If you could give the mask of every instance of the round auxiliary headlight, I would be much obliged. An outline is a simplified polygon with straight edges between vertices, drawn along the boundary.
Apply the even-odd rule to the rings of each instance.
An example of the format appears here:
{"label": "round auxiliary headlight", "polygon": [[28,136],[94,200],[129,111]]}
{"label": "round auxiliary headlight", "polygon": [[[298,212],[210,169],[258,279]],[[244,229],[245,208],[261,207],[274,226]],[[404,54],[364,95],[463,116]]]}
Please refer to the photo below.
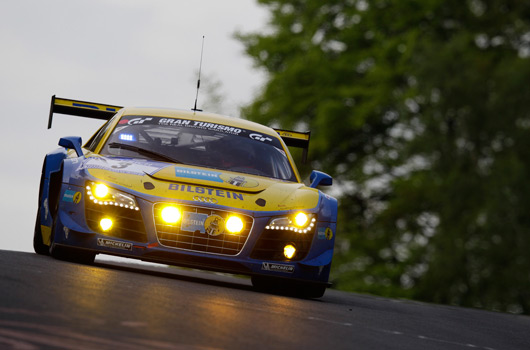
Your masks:
{"label": "round auxiliary headlight", "polygon": [[104,218],[100,220],[100,225],[101,229],[105,232],[110,230],[111,229],[113,225],[113,221],[111,219],[107,218]]}
{"label": "round auxiliary headlight", "polygon": [[231,216],[226,220],[225,227],[226,229],[229,233],[236,234],[240,233],[243,230],[244,226],[242,219],[236,216]]}
{"label": "round auxiliary headlight", "polygon": [[94,186],[93,193],[94,197],[98,198],[96,199],[101,199],[105,198],[108,194],[109,193],[109,189],[106,185],[102,184],[97,184]]}
{"label": "round auxiliary headlight", "polygon": [[167,223],[169,224],[173,224],[177,223],[180,219],[181,218],[181,214],[180,209],[174,206],[166,206],[166,207],[162,209],[161,214],[162,220]]}
{"label": "round auxiliary headlight", "polygon": [[293,244],[289,244],[284,247],[284,255],[287,259],[291,259],[295,256],[296,252],[296,249],[294,245]]}
{"label": "round auxiliary headlight", "polygon": [[305,227],[307,224],[309,220],[309,219],[308,215],[302,212],[300,212],[296,214],[294,218],[294,222],[297,227]]}

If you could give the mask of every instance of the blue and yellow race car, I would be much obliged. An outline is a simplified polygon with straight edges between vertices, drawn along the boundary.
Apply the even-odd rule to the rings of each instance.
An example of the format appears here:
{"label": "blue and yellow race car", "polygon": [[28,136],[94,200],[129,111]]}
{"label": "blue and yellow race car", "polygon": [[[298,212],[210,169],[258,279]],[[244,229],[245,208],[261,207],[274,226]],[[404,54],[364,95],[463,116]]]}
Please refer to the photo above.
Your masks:
{"label": "blue and yellow race car", "polygon": [[190,111],[146,108],[131,108],[59,98],[53,95],[48,127],[51,127],[54,112],[106,120],[102,127],[83,145],[80,137],[64,137],[59,140],[60,148],[46,155],[43,164],[34,239],[35,252],[60,259],[85,263],[93,262],[96,254],[108,254],[154,262],[251,276],[252,283],[257,289],[286,291],[305,297],[321,297],[326,290],[332,260],[337,221],[337,200],[316,188],[333,184],[330,176],[318,171],[312,171],[308,187],[302,181],[287,146],[303,148],[305,158],[311,134],[274,129],[249,121],[194,110]]}

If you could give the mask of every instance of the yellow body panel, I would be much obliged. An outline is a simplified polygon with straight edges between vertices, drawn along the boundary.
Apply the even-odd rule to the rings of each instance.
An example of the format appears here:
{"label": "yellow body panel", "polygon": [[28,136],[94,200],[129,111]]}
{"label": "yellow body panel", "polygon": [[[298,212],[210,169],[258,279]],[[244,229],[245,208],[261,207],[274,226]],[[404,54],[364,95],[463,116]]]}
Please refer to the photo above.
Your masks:
{"label": "yellow body panel", "polygon": [[56,97],[53,103],[58,106],[70,107],[93,110],[107,111],[111,112],[116,111],[121,107],[117,106],[110,105],[88,102],[80,101],[61,98]]}
{"label": "yellow body panel", "polygon": [[[310,209],[317,206],[319,198],[318,190],[307,187],[300,183],[285,182],[256,177],[249,177],[249,180],[259,182],[259,190],[250,191],[246,188],[239,187],[224,183],[216,183],[205,181],[199,181],[195,179],[183,179],[170,181],[156,178],[156,176],[128,174],[118,174],[102,169],[88,169],[89,174],[106,182],[116,184],[147,195],[166,198],[170,200],[201,201],[207,198],[212,199],[219,205],[253,211],[268,211]],[[154,188],[149,190],[144,187],[147,182],[153,184]],[[174,171],[174,167],[170,166],[161,171]]]}
{"label": "yellow body panel", "polygon": [[306,133],[302,133],[290,131],[282,130],[276,130],[278,134],[282,137],[287,137],[295,139],[299,139],[301,140],[308,141],[310,136]]}

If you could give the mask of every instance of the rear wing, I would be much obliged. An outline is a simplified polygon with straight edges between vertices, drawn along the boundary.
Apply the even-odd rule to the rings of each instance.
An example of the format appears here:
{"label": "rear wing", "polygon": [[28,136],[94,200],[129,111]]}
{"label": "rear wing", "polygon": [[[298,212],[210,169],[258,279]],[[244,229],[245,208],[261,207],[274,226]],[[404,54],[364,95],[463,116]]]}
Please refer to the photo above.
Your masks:
{"label": "rear wing", "polygon": [[288,146],[295,147],[303,149],[302,158],[302,162],[305,163],[307,162],[307,157],[309,145],[310,137],[310,131],[306,132],[299,132],[291,131],[280,129],[274,129],[280,136],[284,142]]}
{"label": "rear wing", "polygon": [[[104,120],[110,120],[123,106],[109,105],[84,101],[61,98],[53,95],[51,99],[51,103],[48,124],[48,129],[51,128],[54,113],[78,116],[83,117]],[[274,129],[279,135],[287,146],[295,147],[303,149],[302,158],[302,162],[306,164],[309,145],[310,135],[310,131],[306,132],[298,132],[280,129]]]}
{"label": "rear wing", "polygon": [[104,120],[108,120],[112,118],[117,111],[124,107],[83,101],[60,98],[52,95],[48,124],[48,129],[50,129],[52,125],[53,114],[55,113],[78,116]]}

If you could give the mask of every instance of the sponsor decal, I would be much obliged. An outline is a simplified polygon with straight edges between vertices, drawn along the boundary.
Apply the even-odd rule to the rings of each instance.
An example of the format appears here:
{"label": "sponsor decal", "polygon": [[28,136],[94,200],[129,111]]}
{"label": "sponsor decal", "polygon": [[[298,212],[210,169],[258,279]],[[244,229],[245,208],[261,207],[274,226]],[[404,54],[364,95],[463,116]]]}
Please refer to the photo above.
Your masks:
{"label": "sponsor decal", "polygon": [[117,111],[117,108],[115,108],[103,106],[100,107],[96,105],[92,105],[85,103],[73,102],[72,105],[74,107],[88,108],[98,110],[104,110],[113,112]]}
{"label": "sponsor decal", "polygon": [[119,123],[119,124],[124,125],[122,124],[133,125],[137,125],[145,123],[146,121],[150,121],[154,118],[134,118],[130,119],[121,119]]}
{"label": "sponsor decal", "polygon": [[188,212],[184,212],[183,217],[181,223],[181,230],[190,232],[194,232],[198,231],[201,233],[205,233],[205,222],[209,215],[200,213]]}
{"label": "sponsor decal", "polygon": [[133,162],[128,162],[121,160],[115,160],[108,158],[90,158],[86,159],[84,163],[83,168],[90,169],[95,169],[108,170],[117,173],[129,174],[142,176],[146,174],[152,175],[161,169],[161,166],[159,164],[145,160],[137,160]]}
{"label": "sponsor decal", "polygon": [[225,227],[224,219],[218,215],[211,215],[205,220],[204,224],[204,228],[206,233],[211,236],[217,236],[223,233],[224,231],[224,225]]}
{"label": "sponsor decal", "polygon": [[113,169],[125,169],[133,165],[134,164],[130,162],[120,161],[120,162],[113,164],[110,167]]}
{"label": "sponsor decal", "polygon": [[176,119],[162,118],[163,119],[159,119],[159,125],[172,126],[185,126],[190,125],[191,121],[189,120]]}
{"label": "sponsor decal", "polygon": [[267,141],[268,142],[272,142],[273,140],[272,138],[263,136],[263,135],[255,133],[253,133],[249,135],[250,138],[257,141],[263,142]]}
{"label": "sponsor decal", "polygon": [[249,188],[257,187],[259,185],[258,181],[251,179],[248,178],[244,176],[231,176],[224,174],[219,177],[224,181],[224,182],[238,187]]}
{"label": "sponsor decal", "polygon": [[185,127],[201,129],[218,131],[231,134],[238,135],[243,131],[241,129],[225,125],[218,124],[206,122],[178,119],[163,118],[158,120],[159,125],[174,126],[185,126]]}
{"label": "sponsor decal", "polygon": [[232,185],[237,186],[244,186],[247,182],[244,177],[238,176],[237,176],[233,178],[230,178],[227,182]]}
{"label": "sponsor decal", "polygon": [[67,202],[72,203],[78,204],[80,201],[82,197],[82,196],[81,192],[77,192],[69,190],[66,190],[63,196],[63,201]]}
{"label": "sponsor decal", "polygon": [[318,235],[318,239],[322,240],[325,239],[326,239],[326,229],[328,228],[322,227],[318,227],[317,233]]}
{"label": "sponsor decal", "polygon": [[240,200],[244,200],[243,194],[234,192],[217,189],[213,189],[209,188],[194,186],[190,185],[170,184],[168,189],[178,191],[192,193],[201,194],[211,196]]}
{"label": "sponsor decal", "polygon": [[261,269],[265,271],[271,271],[287,273],[293,273],[295,269],[295,266],[291,265],[283,264],[271,263],[267,262],[263,262],[262,265]]}
{"label": "sponsor decal", "polygon": [[331,228],[329,227],[328,227],[325,232],[325,236],[327,240],[331,240],[333,237],[333,232]]}
{"label": "sponsor decal", "polygon": [[181,167],[175,167],[175,174],[177,177],[197,179],[198,180],[205,180],[217,182],[224,182],[220,177],[220,172],[211,171],[207,170],[197,170]]}
{"label": "sponsor decal", "polygon": [[48,198],[45,198],[43,204],[43,206],[45,210],[45,220],[47,220],[48,219],[49,211]]}
{"label": "sponsor decal", "polygon": [[102,238],[98,238],[97,241],[97,245],[99,246],[118,249],[131,251],[132,249],[132,243],[126,242],[107,239]]}

